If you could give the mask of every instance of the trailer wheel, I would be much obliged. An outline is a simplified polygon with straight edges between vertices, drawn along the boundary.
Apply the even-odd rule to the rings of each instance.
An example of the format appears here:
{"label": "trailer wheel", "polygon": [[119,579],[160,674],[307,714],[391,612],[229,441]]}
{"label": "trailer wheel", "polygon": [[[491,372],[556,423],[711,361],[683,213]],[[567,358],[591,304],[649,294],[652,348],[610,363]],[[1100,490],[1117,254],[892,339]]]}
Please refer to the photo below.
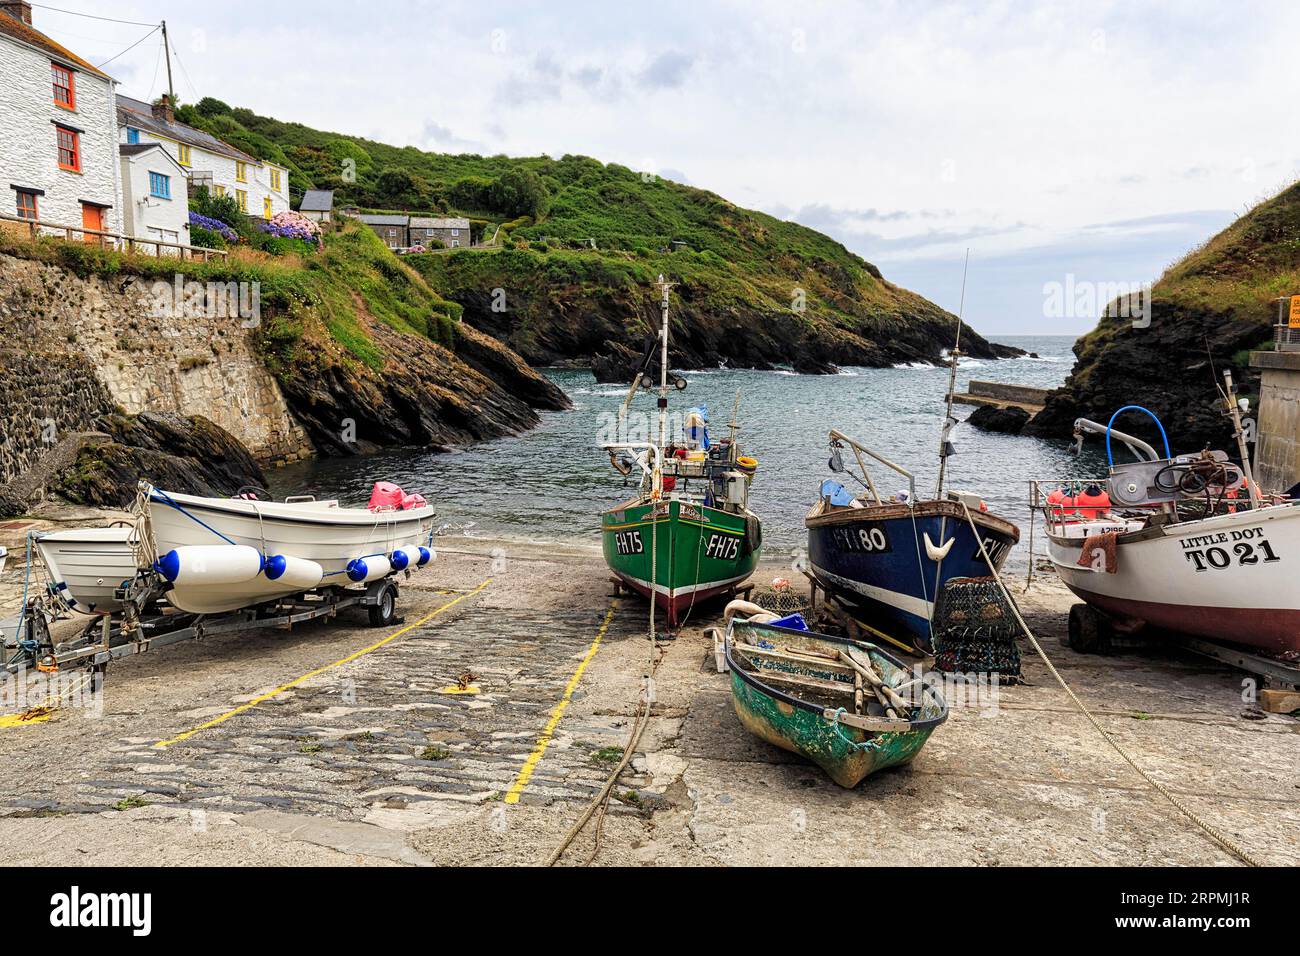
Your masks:
{"label": "trailer wheel", "polygon": [[379,590],[375,604],[368,607],[369,622],[372,627],[384,627],[392,625],[397,619],[396,609],[397,589],[395,585],[388,583]]}
{"label": "trailer wheel", "polygon": [[1086,604],[1076,604],[1070,608],[1068,628],[1069,644],[1072,649],[1080,653],[1089,653],[1108,654],[1111,646],[1111,628],[1109,622],[1102,614]]}

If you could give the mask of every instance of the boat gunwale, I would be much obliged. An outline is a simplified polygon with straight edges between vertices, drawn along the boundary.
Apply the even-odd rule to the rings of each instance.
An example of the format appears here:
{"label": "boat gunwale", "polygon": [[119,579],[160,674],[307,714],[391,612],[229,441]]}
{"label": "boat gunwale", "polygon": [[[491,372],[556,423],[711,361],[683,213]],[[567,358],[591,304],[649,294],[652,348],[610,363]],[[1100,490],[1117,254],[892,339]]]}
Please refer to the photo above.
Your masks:
{"label": "boat gunwale", "polygon": [[[744,682],[772,697],[824,718],[825,707],[812,704],[770,686],[759,679],[746,667],[738,666],[732,655],[733,641],[728,639],[724,643],[724,655],[730,670]],[[878,653],[897,668],[907,671],[907,664],[877,645],[813,631],[808,631],[745,621],[746,627],[759,628],[782,634],[801,635]],[[865,732],[871,737],[879,733],[907,733],[934,728],[946,721],[949,715],[949,707],[945,698],[940,694],[935,693],[933,686],[922,679],[922,689],[930,691],[942,706],[942,712],[935,717],[908,721],[910,728],[904,731]]]}
{"label": "boat gunwale", "polygon": [[[335,520],[319,516],[282,515],[250,509],[224,506],[226,499],[210,499],[167,493],[167,499],[150,493],[149,504],[164,506],[177,511],[201,510],[220,515],[244,518],[249,520],[340,527],[389,527],[409,522],[421,523],[437,516],[433,506],[405,511],[375,512],[359,508],[343,508],[333,509]],[[284,505],[284,502],[266,502],[243,499],[229,499],[231,504],[272,505]],[[340,515],[344,520],[337,520]]]}
{"label": "boat gunwale", "polygon": [[[1230,526],[1237,522],[1248,523],[1246,519],[1251,516],[1262,522],[1300,516],[1300,504],[1270,506],[1259,509],[1246,509],[1233,513],[1211,515],[1187,521],[1172,521],[1160,524],[1149,524],[1145,527],[1120,533],[1116,539],[1118,544],[1194,536],[1201,532],[1217,530],[1224,525]],[[1063,547],[1082,547],[1088,536],[1068,536],[1052,530],[1049,525],[1044,534],[1054,543]],[[1067,529],[1089,522],[1073,522],[1064,524]],[[1116,524],[1133,519],[1115,518]],[[1096,523],[1105,523],[1104,519],[1097,519]]]}
{"label": "boat gunwale", "polygon": [[[849,524],[859,521],[881,521],[903,519],[911,517],[946,517],[965,521],[966,514],[960,503],[946,500],[938,501],[919,501],[913,506],[900,502],[889,502],[882,504],[868,504],[858,508],[845,507],[834,511],[826,511],[824,496],[814,505],[805,518],[805,527],[809,530],[841,524]],[[1020,528],[1007,519],[981,511],[971,511],[970,514],[977,526],[982,526],[987,530],[1008,536],[1014,545],[1020,541]]]}

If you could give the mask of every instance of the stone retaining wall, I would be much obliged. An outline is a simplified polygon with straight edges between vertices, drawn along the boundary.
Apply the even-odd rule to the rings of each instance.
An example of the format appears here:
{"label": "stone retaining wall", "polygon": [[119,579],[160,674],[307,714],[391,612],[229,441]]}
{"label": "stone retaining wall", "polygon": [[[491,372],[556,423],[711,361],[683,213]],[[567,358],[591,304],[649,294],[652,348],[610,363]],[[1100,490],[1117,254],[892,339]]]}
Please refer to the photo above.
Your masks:
{"label": "stone retaining wall", "polygon": [[130,414],[152,411],[203,415],[236,436],[260,461],[277,463],[309,456],[313,451],[305,432],[292,417],[279,387],[254,350],[252,331],[237,314],[229,317],[174,318],[155,308],[155,283],[130,277],[84,279],[60,267],[0,254],[0,396],[0,482],[8,481],[50,447],[50,419],[58,441],[63,431],[87,430],[98,415],[115,407]]}

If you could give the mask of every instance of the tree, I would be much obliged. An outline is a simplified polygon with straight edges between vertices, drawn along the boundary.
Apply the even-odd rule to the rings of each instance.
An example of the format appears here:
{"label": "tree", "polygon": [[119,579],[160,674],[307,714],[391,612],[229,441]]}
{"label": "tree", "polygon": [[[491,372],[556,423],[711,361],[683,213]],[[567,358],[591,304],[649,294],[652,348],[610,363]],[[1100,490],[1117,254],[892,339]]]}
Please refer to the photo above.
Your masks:
{"label": "tree", "polygon": [[527,215],[539,222],[549,208],[550,197],[545,185],[536,173],[527,169],[509,169],[495,180],[489,190],[490,205],[493,210],[514,217]]}
{"label": "tree", "polygon": [[210,97],[204,97],[196,104],[195,109],[201,114],[206,116],[225,115],[231,114],[232,108],[227,104],[221,100]]}

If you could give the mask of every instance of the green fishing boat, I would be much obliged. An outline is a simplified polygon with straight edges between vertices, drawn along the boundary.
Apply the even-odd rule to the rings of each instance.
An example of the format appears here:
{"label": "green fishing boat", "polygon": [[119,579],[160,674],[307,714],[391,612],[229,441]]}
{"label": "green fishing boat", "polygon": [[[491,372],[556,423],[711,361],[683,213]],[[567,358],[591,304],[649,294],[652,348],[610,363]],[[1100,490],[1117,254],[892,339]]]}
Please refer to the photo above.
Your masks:
{"label": "green fishing boat", "polygon": [[[651,340],[623,406],[625,412],[639,390],[658,391],[659,440],[655,442],[616,442],[603,445],[614,468],[626,479],[638,480],[638,494],[602,513],[603,552],[609,568],[622,585],[655,601],[665,612],[669,628],[677,628],[697,604],[719,595],[733,593],[753,572],[761,554],[761,520],[748,509],[750,485],[759,463],[742,455],[737,441],[739,394],[730,424],[730,437],[713,442],[708,434],[707,409],[697,407],[686,412],[679,435],[667,435],[667,393],[685,388],[686,382],[668,372],[669,284],[660,276],[663,318],[660,333]],[[658,387],[649,369],[658,351]]]}
{"label": "green fishing boat", "polygon": [[744,728],[760,738],[815,762],[839,785],[850,789],[878,770],[911,762],[937,726],[947,720],[948,708],[940,690],[926,678],[915,676],[903,662],[870,643],[732,618],[726,634],[725,652],[731,678],[734,708]]}

